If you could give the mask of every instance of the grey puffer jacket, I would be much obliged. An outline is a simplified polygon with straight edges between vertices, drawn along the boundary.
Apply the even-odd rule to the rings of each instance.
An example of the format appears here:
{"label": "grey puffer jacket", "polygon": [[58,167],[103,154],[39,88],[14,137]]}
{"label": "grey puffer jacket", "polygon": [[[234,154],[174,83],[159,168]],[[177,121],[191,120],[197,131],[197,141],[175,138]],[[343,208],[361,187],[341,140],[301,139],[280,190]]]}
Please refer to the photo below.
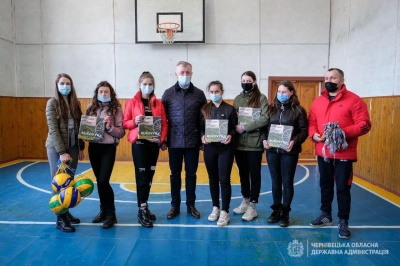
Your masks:
{"label": "grey puffer jacket", "polygon": [[[66,153],[69,146],[68,125],[68,121],[63,118],[57,119],[57,100],[54,98],[50,98],[47,103],[46,108],[46,115],[48,126],[48,135],[46,141],[45,146],[50,149],[54,148],[60,155]],[[77,133],[75,137],[80,150],[84,150],[84,141],[78,140]],[[80,119],[74,121],[75,127],[75,132],[78,133],[80,123]]]}
{"label": "grey puffer jacket", "polygon": [[162,101],[166,111],[168,122],[168,130],[167,143],[169,148],[196,148],[201,146],[200,128],[201,120],[200,116],[201,114],[200,108],[207,102],[204,92],[196,87],[191,82],[188,89],[181,89],[177,82],[176,84],[165,91],[162,97]]}

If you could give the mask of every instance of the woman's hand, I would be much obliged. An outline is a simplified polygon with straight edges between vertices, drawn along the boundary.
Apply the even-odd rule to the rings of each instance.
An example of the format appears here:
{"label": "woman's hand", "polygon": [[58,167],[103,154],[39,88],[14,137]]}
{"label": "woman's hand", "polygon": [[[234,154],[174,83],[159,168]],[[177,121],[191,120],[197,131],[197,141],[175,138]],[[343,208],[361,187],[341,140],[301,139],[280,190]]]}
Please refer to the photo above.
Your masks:
{"label": "woman's hand", "polygon": [[224,141],[220,142],[223,144],[229,144],[231,142],[232,138],[232,136],[231,135],[227,135]]}
{"label": "woman's hand", "polygon": [[155,143],[159,144],[160,143],[160,139],[158,138],[151,138],[153,139],[148,139],[149,142]]}
{"label": "woman's hand", "polygon": [[284,150],[288,152],[290,152],[292,149],[294,145],[294,141],[292,139],[289,143],[289,146],[285,149]]}
{"label": "woman's hand", "polygon": [[106,124],[106,129],[109,130],[112,128],[112,120],[110,116],[106,116],[104,117],[104,121]]}
{"label": "woman's hand", "polygon": [[269,149],[272,147],[270,146],[269,145],[268,140],[263,140],[263,143],[264,149]]}
{"label": "woman's hand", "polygon": [[205,137],[205,135],[201,137],[201,140],[203,144],[208,144],[209,142],[208,143]]}
{"label": "woman's hand", "polygon": [[134,123],[137,125],[142,122],[143,122],[144,116],[143,115],[139,115],[135,117],[137,118],[134,119]]}
{"label": "woman's hand", "polygon": [[60,161],[65,164],[66,163],[69,161],[71,157],[70,156],[68,153],[63,153],[65,154],[61,154],[60,157]]}
{"label": "woman's hand", "polygon": [[242,125],[236,125],[236,131],[240,134],[244,133],[245,131],[245,127]]}

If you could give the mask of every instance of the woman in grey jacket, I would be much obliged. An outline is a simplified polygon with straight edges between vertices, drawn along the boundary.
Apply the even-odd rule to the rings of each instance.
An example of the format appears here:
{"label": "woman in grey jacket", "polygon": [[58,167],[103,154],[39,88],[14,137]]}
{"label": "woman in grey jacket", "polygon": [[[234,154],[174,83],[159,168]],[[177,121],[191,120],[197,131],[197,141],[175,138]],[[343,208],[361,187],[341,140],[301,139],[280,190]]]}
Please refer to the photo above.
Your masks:
{"label": "woman in grey jacket", "polygon": [[100,200],[100,211],[96,217],[91,221],[95,223],[103,222],[103,229],[112,228],[117,221],[115,213],[114,197],[114,193],[110,184],[110,180],[116,156],[116,148],[121,138],[126,134],[122,125],[123,115],[122,109],[120,104],[116,97],[116,93],[111,84],[106,81],[102,81],[96,87],[93,98],[86,111],[86,115],[91,116],[96,116],[104,119],[104,132],[102,138],[96,142],[90,142],[88,150],[90,162],[94,173],[96,177],[98,192]]}
{"label": "woman in grey jacket", "polygon": [[[79,102],[77,98],[73,82],[70,76],[64,73],[57,75],[55,83],[55,97],[49,99],[46,106],[46,115],[48,127],[48,134],[45,146],[46,145],[51,177],[52,179],[57,171],[57,162],[67,163],[68,161],[71,168],[76,169],[79,160],[83,159],[84,142],[77,138],[82,113]],[[79,219],[71,215],[69,211],[63,214],[57,215],[57,219],[56,228],[66,232],[73,232],[76,230],[70,223],[80,223]]]}

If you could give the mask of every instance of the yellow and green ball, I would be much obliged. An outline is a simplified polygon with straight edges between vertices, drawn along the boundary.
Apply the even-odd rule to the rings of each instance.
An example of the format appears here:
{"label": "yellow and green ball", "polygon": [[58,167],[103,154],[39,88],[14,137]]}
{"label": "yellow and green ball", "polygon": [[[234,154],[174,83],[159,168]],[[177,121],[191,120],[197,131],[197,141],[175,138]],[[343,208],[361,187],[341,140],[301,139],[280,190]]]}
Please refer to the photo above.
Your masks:
{"label": "yellow and green ball", "polygon": [[73,208],[77,206],[80,202],[81,200],[81,196],[79,191],[73,187],[68,187],[60,192],[59,196],[59,200],[62,205],[66,208]]}
{"label": "yellow and green ball", "polygon": [[61,202],[59,200],[59,196],[60,195],[56,194],[52,196],[49,202],[50,209],[56,214],[62,214],[68,211],[68,208],[65,208]]}
{"label": "yellow and green ball", "polygon": [[52,188],[54,192],[58,193],[67,188],[73,186],[74,180],[73,182],[73,177],[66,173],[60,173],[56,175],[55,175],[53,179],[52,180]]}
{"label": "yellow and green ball", "polygon": [[90,195],[93,191],[94,190],[94,186],[93,182],[90,178],[84,177],[80,177],[75,180],[74,183],[73,187],[79,191],[81,196],[82,197],[86,197]]}

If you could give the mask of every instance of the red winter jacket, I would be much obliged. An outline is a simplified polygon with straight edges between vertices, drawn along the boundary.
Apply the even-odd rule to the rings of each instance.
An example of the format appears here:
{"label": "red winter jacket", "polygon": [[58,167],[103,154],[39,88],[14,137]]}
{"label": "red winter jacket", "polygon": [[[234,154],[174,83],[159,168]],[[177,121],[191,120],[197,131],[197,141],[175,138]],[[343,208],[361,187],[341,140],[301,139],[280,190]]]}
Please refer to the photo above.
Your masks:
{"label": "red winter jacket", "polygon": [[[347,160],[357,160],[357,149],[358,137],[369,132],[371,128],[371,123],[366,103],[358,96],[352,92],[348,91],[345,85],[343,85],[340,91],[332,101],[329,101],[329,93],[325,90],[322,91],[322,95],[318,97],[313,101],[309,115],[309,123],[308,134],[312,141],[314,133],[318,133],[322,136],[325,124],[329,122],[337,122],[341,129],[345,132],[346,140],[348,147],[343,150],[337,150],[334,154],[330,154],[329,149],[325,147],[326,154],[328,158],[342,159]],[[323,156],[322,150],[325,142],[315,142],[316,151],[314,152],[319,156]]]}
{"label": "red winter jacket", "polygon": [[[141,95],[141,91],[138,91],[135,96],[126,103],[124,113],[123,122],[123,126],[125,129],[129,129],[128,138],[128,142],[135,143],[138,138],[138,126],[134,123],[134,119],[139,115],[145,115],[144,106],[142,102]],[[168,130],[168,125],[165,110],[161,100],[155,98],[157,97],[153,94],[150,99],[150,105],[153,116],[161,116],[161,134],[160,143],[165,142]]]}

